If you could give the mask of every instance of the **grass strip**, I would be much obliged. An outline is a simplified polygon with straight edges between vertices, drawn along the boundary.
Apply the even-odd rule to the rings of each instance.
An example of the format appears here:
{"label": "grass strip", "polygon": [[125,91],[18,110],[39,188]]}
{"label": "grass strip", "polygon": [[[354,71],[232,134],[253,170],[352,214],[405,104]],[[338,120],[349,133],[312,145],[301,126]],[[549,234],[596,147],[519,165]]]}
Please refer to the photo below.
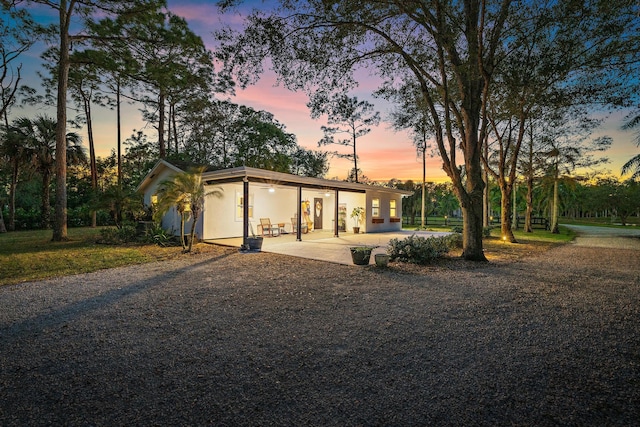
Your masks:
{"label": "grass strip", "polygon": [[0,234],[0,285],[4,285],[51,278],[74,274],[91,272],[103,269],[149,262],[170,258],[180,254],[180,248],[173,247],[163,248],[153,245],[145,245],[135,244],[123,246],[103,245],[95,243],[99,236],[99,229],[83,228],[69,228],[68,233],[69,240],[64,242],[51,242],[52,230],[43,230],[21,231]]}

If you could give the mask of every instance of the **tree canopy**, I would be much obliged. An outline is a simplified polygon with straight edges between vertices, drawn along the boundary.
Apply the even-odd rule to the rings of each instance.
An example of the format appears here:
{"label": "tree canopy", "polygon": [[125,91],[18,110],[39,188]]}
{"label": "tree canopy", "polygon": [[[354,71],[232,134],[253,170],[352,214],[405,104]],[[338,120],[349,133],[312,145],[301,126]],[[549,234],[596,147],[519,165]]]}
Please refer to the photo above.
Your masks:
{"label": "tree canopy", "polygon": [[[510,76],[503,63],[520,56],[522,40],[530,41],[542,32],[553,35],[551,54],[556,61],[546,61],[533,75],[534,79],[545,80],[545,74],[558,68],[551,90],[563,88],[562,96],[589,97],[587,91],[571,91],[576,87],[592,86],[596,90],[615,81],[616,67],[625,68],[637,51],[638,7],[634,1],[604,2],[599,0],[558,2],[505,0],[452,2],[443,0],[423,1],[390,0],[355,2],[343,0],[310,0],[304,1],[280,0],[279,7],[269,11],[256,11],[248,19],[243,31],[235,34],[229,29],[219,33],[221,45],[218,55],[242,86],[253,83],[264,69],[267,59],[285,86],[291,89],[340,93],[358,86],[354,71],[365,68],[379,77],[382,89],[400,87],[414,80],[433,124],[435,142],[445,171],[450,178],[464,215],[463,257],[474,260],[485,260],[482,248],[483,195],[484,185],[481,160],[483,145],[489,131],[488,108],[500,79]],[[513,82],[524,81],[525,75],[521,67],[515,71]],[[608,102],[621,102],[620,92],[612,92]],[[220,6],[227,8],[237,5],[238,1],[223,1]],[[535,28],[539,20],[547,27]]]}

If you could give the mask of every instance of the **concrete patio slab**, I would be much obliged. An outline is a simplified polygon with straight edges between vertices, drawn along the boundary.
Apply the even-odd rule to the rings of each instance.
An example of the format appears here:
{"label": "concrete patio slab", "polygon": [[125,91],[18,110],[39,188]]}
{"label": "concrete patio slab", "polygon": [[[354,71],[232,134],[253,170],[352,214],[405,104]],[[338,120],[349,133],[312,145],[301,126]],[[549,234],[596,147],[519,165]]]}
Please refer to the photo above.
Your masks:
{"label": "concrete patio slab", "polygon": [[[317,231],[303,236],[301,241],[295,241],[295,235],[290,234],[277,237],[264,237],[261,251],[317,260],[349,265],[353,264],[349,248],[353,246],[377,246],[372,252],[370,264],[374,263],[374,254],[385,253],[390,240],[395,238],[403,239],[414,234],[425,238],[451,234],[447,232],[415,231],[408,231],[356,234],[342,234],[338,237],[332,237],[332,233],[328,232]],[[239,247],[242,242],[242,238],[211,241],[210,243]]]}

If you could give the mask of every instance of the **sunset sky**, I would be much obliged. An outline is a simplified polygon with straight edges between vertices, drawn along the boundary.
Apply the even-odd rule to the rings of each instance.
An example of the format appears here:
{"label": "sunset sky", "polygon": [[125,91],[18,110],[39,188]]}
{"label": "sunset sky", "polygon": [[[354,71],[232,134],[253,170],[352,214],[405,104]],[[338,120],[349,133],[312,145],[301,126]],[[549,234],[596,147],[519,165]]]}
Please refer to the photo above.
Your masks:
{"label": "sunset sky", "polygon": [[[319,148],[316,143],[323,137],[320,127],[326,123],[325,118],[312,121],[306,104],[308,100],[304,93],[296,93],[275,85],[275,75],[266,72],[257,85],[238,91],[230,101],[273,113],[277,120],[285,125],[287,132],[295,134],[300,145],[309,149],[330,151],[338,149],[342,152],[347,147],[331,146]],[[359,166],[363,173],[372,180],[385,181],[393,179],[422,181],[422,160],[418,158],[410,137],[407,133],[396,133],[389,128],[389,124],[384,121],[369,134],[358,140]],[[207,46],[213,47],[212,31],[226,24],[241,27],[244,15],[234,14],[220,16],[214,2],[205,0],[168,0],[168,6],[172,12],[185,18],[194,32],[202,37]],[[639,151],[632,142],[634,133],[619,131],[625,114],[619,112],[610,117],[593,136],[608,135],[613,138],[613,146],[606,154],[612,161],[606,168],[619,177],[621,165]],[[96,151],[99,156],[106,156],[115,146],[116,139],[115,112],[98,107],[95,112]],[[123,138],[130,136],[135,129],[143,129],[150,137],[156,133],[152,127],[145,128],[137,105],[124,105],[123,110]],[[384,119],[388,114],[391,107],[382,100],[372,98],[371,94],[376,87],[374,79],[365,78],[361,81],[358,91],[349,94],[374,103]],[[32,49],[25,58],[23,73],[27,84],[39,87],[36,71],[42,71],[39,49]],[[331,158],[328,178],[344,179],[353,165],[349,160]],[[444,181],[448,179],[441,168],[441,161],[436,157],[427,157],[427,181]],[[54,11],[39,8],[37,17],[40,22],[56,19]],[[28,114],[20,109],[14,109],[12,116]],[[48,115],[55,115],[55,111],[47,110]],[[263,1],[256,1],[255,4],[264,6]]]}

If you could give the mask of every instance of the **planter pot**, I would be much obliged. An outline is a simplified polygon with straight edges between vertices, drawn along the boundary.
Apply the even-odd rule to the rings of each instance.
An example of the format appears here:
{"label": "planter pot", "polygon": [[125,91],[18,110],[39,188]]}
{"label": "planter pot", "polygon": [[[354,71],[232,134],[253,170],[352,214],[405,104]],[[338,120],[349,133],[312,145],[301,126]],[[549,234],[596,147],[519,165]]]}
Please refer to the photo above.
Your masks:
{"label": "planter pot", "polygon": [[353,230],[354,234],[359,234],[360,227],[353,227]]}
{"label": "planter pot", "polygon": [[355,248],[350,248],[353,263],[357,265],[369,265],[370,259],[372,249],[364,249],[360,247]]}
{"label": "planter pot", "polygon": [[383,267],[383,268],[388,266],[388,264],[390,256],[387,254],[376,254],[375,257],[375,263],[377,267]]}
{"label": "planter pot", "polygon": [[263,237],[248,237],[247,240],[248,249],[252,251],[260,251],[263,241]]}

